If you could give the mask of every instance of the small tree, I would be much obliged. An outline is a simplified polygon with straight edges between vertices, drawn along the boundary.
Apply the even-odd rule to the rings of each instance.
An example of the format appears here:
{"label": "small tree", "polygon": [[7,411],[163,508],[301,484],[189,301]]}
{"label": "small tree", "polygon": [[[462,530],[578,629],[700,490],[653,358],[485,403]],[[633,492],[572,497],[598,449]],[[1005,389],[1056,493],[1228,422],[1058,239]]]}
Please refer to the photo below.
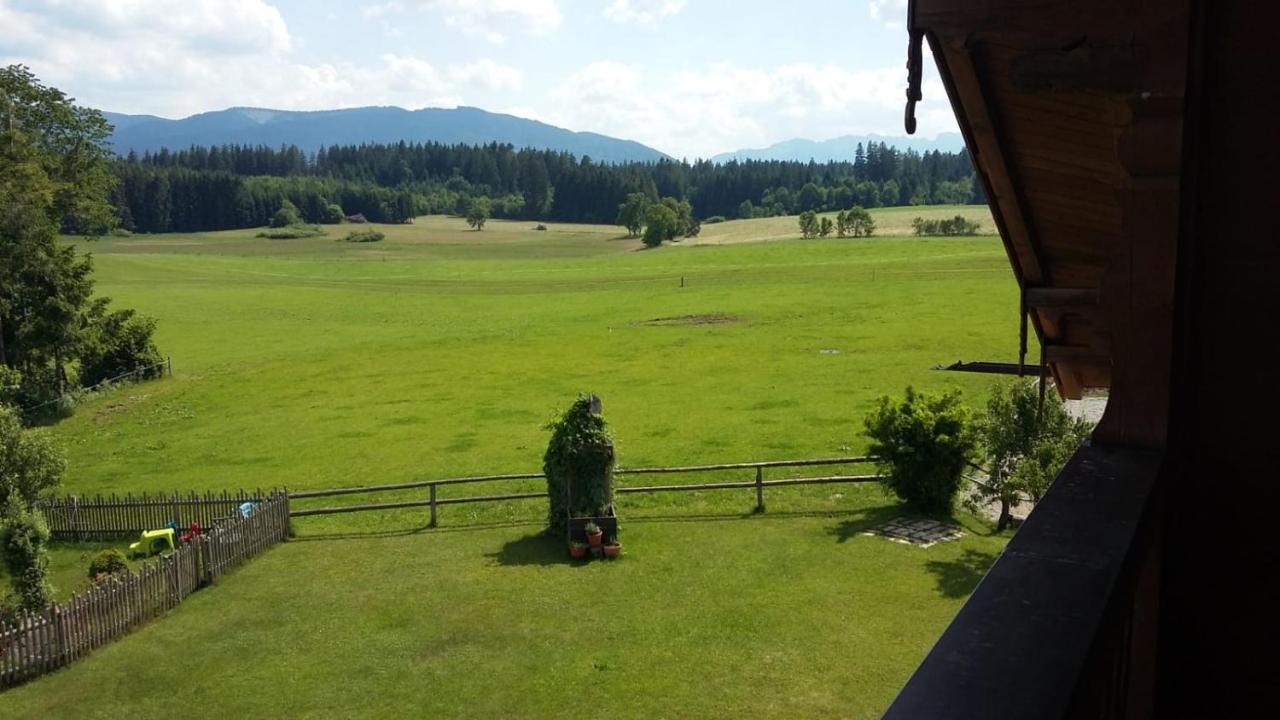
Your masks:
{"label": "small tree", "polygon": [[836,221],[837,237],[845,237],[849,229],[847,214],[847,212],[842,210],[836,215]]}
{"label": "small tree", "polygon": [[24,506],[32,504],[43,494],[58,486],[65,468],[65,464],[59,452],[43,431],[23,428],[16,410],[0,404],[0,510],[10,498],[17,498]]}
{"label": "small tree", "polygon": [[491,206],[488,197],[479,197],[471,200],[467,208],[466,215],[466,220],[469,226],[480,232],[489,218],[491,213]]}
{"label": "small tree", "polygon": [[846,217],[847,229],[850,234],[855,237],[871,237],[875,229],[875,223],[869,212],[860,206],[855,205],[847,212]]}
{"label": "small tree", "polygon": [[607,514],[613,503],[612,481],[615,461],[613,438],[601,413],[599,399],[593,395],[581,395],[563,414],[546,426],[552,433],[544,458],[543,470],[546,477],[549,503],[548,530],[552,534],[566,532],[568,517],[599,517]]}
{"label": "small tree", "polygon": [[9,575],[17,608],[31,612],[41,612],[52,603],[53,591],[48,582],[48,564],[46,547],[49,539],[49,530],[43,517],[38,511],[28,508],[18,495],[12,494],[4,505],[0,519],[0,550]]}
{"label": "small tree", "polygon": [[661,245],[663,241],[670,240],[676,237],[679,229],[679,217],[668,205],[660,203],[654,203],[647,208],[645,214],[645,228],[643,236],[643,243],[649,247],[656,247]]}
{"label": "small tree", "polygon": [[1041,406],[1036,383],[1021,380],[995,386],[978,427],[989,477],[975,492],[975,499],[986,502],[999,501],[1001,510],[996,529],[1004,530],[1012,522],[1011,507],[1023,500],[1038,501],[1054,478],[1091,431],[1089,424],[1070,415],[1056,393],[1047,393]]}
{"label": "small tree", "polygon": [[827,217],[822,217],[819,224],[818,234],[822,237],[826,237],[830,235],[834,227],[831,219]]}
{"label": "small tree", "polygon": [[302,221],[300,214],[296,206],[286,198],[270,220],[270,226],[274,228],[286,227],[291,225],[300,224]]}
{"label": "small tree", "polygon": [[950,514],[965,470],[975,450],[976,444],[967,409],[961,405],[959,391],[951,391],[940,396],[918,393],[908,386],[904,399],[898,402],[882,396],[878,406],[865,420],[866,433],[873,441],[868,451],[877,457],[884,484],[909,506],[918,511],[933,514]]}
{"label": "small tree", "polygon": [[809,210],[801,213],[798,218],[799,228],[804,238],[811,238],[816,236],[819,231],[819,224],[816,212]]}
{"label": "small tree", "polygon": [[629,237],[639,237],[645,222],[646,210],[650,204],[648,198],[643,192],[635,192],[627,195],[623,203],[619,205],[616,224],[625,227]]}
{"label": "small tree", "polygon": [[342,209],[339,205],[330,203],[324,206],[319,222],[323,224],[340,224],[345,219],[345,215]]}
{"label": "small tree", "polygon": [[81,357],[80,381],[88,387],[108,379],[136,371],[136,377],[140,378],[160,376],[162,358],[152,339],[155,328],[155,320],[138,315],[130,308],[107,313],[105,300],[98,300],[89,316],[92,332]]}
{"label": "small tree", "polygon": [[754,205],[750,199],[746,199],[739,205],[738,210],[737,217],[741,219],[750,219],[756,217],[756,210]]}

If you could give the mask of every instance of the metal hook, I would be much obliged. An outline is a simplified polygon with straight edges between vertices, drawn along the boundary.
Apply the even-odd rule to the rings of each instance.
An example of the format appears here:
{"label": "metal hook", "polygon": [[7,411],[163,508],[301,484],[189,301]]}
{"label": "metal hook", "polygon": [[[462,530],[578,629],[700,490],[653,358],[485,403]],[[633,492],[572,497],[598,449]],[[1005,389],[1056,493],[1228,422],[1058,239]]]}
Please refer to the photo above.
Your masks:
{"label": "metal hook", "polygon": [[908,84],[906,90],[906,96],[907,100],[904,117],[904,123],[907,134],[911,135],[915,133],[917,126],[915,114],[916,103],[922,100],[922,54],[923,32],[915,26],[914,0],[909,0],[907,8],[907,24],[909,37],[907,66],[908,72]]}

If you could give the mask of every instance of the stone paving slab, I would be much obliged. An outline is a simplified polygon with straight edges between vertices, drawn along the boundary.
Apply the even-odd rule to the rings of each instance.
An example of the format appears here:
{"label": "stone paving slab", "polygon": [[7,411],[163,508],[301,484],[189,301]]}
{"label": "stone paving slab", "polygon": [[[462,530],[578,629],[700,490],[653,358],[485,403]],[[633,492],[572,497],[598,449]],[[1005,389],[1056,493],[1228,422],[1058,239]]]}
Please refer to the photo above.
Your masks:
{"label": "stone paving slab", "polygon": [[875,535],[894,541],[927,548],[939,543],[958,539],[964,535],[963,531],[958,527],[934,520],[924,519],[909,519],[897,518],[862,534]]}

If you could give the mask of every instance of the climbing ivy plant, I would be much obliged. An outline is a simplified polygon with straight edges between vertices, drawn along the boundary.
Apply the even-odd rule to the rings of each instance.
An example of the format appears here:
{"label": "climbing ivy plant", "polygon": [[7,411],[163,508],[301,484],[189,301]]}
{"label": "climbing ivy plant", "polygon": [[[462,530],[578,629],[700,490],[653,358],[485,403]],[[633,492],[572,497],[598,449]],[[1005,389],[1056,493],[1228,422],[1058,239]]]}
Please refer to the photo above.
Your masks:
{"label": "climbing ivy plant", "polygon": [[543,470],[546,477],[549,501],[548,527],[551,533],[565,532],[568,517],[598,517],[606,514],[613,503],[612,481],[615,461],[613,437],[601,412],[599,399],[593,395],[581,395],[566,411],[547,425],[551,438],[544,457]]}

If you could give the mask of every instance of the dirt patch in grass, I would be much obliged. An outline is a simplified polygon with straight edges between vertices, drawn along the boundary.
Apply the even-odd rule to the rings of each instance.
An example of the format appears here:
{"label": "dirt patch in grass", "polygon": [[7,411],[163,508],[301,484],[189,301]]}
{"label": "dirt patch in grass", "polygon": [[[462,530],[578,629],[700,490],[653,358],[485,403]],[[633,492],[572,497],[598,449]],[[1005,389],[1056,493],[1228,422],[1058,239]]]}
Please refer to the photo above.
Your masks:
{"label": "dirt patch in grass", "polygon": [[734,324],[745,322],[742,318],[721,313],[702,314],[657,318],[637,322],[636,325],[649,326],[678,326],[682,325],[695,326]]}

